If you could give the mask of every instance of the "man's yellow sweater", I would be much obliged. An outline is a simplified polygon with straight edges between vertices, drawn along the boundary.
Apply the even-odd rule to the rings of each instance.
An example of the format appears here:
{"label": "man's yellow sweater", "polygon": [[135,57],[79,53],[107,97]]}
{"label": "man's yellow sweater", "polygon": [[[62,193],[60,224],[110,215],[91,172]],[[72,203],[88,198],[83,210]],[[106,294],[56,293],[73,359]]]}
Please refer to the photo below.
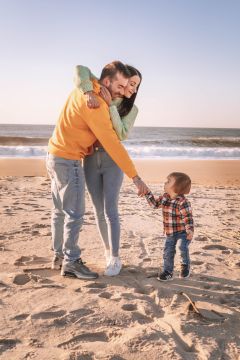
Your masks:
{"label": "man's yellow sweater", "polygon": [[[131,178],[137,175],[137,172],[127,152],[121,143],[112,126],[109,113],[109,108],[103,99],[99,96],[100,107],[96,109],[89,109],[86,101],[86,97],[82,91],[76,88],[70,95],[63,109],[52,136],[49,141],[48,150],[49,153],[62,158],[73,160],[78,160],[82,159],[88,154],[91,147],[97,139],[99,140],[106,151],[127,176]],[[98,95],[100,87],[97,81],[93,81],[94,85],[94,92]]]}

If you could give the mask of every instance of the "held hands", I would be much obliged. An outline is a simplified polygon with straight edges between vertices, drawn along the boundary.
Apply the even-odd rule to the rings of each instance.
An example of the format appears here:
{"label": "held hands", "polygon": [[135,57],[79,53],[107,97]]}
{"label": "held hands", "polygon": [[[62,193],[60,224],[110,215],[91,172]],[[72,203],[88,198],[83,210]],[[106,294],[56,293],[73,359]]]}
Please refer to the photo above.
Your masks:
{"label": "held hands", "polygon": [[112,99],[111,95],[109,91],[105,86],[101,85],[100,92],[99,94],[102,98],[107,104],[109,106],[110,106]]}
{"label": "held hands", "polygon": [[95,94],[91,91],[87,92],[85,94],[87,101],[87,106],[92,109],[98,108],[100,105],[100,104]]}
{"label": "held hands", "polygon": [[139,176],[134,176],[136,177],[132,178],[133,182],[137,188],[138,190],[138,196],[142,196],[141,197],[146,194],[149,190],[147,186],[141,179]]}

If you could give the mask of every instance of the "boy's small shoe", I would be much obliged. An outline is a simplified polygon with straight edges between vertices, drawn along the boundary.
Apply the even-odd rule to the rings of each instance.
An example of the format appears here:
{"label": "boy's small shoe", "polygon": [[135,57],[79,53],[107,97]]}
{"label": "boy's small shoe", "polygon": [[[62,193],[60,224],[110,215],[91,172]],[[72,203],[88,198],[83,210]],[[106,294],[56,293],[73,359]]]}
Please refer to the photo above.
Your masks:
{"label": "boy's small shoe", "polygon": [[104,274],[107,276],[115,276],[119,274],[121,270],[122,266],[122,265],[121,261],[119,257],[114,257],[112,256],[109,261],[105,272]]}
{"label": "boy's small shoe", "polygon": [[157,279],[161,281],[167,281],[172,280],[173,276],[173,274],[167,271],[163,271],[163,272],[159,274]]}
{"label": "boy's small shoe", "polygon": [[63,257],[57,256],[59,255],[54,255],[53,259],[52,260],[51,268],[53,269],[57,269],[57,270],[61,269],[63,260]]}
{"label": "boy's small shoe", "polygon": [[181,265],[181,270],[179,276],[181,278],[188,278],[190,275],[190,269],[188,265],[182,264]]}

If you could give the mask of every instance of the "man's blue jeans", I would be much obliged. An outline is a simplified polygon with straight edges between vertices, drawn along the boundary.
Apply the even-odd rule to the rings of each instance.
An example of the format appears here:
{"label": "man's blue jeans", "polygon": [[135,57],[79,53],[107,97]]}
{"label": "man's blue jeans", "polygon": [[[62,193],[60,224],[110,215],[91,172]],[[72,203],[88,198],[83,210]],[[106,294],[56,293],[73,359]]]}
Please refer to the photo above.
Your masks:
{"label": "man's blue jeans", "polygon": [[177,242],[179,243],[179,247],[181,259],[181,264],[186,265],[190,268],[189,246],[190,242],[191,241],[187,240],[187,235],[185,231],[180,231],[182,232],[177,232],[172,235],[168,235],[166,238],[163,257],[164,261],[164,271],[167,271],[172,274],[173,273],[174,265],[174,259],[176,252],[176,248]]}
{"label": "man's blue jeans", "polygon": [[71,262],[77,260],[80,256],[80,249],[78,245],[78,240],[81,227],[83,223],[83,218],[85,210],[85,184],[83,168],[80,161],[76,160],[68,160],[48,154],[46,163],[48,172],[51,179],[51,189],[53,204],[51,225],[52,229],[52,247],[56,255],[60,256],[64,256],[64,259]]}

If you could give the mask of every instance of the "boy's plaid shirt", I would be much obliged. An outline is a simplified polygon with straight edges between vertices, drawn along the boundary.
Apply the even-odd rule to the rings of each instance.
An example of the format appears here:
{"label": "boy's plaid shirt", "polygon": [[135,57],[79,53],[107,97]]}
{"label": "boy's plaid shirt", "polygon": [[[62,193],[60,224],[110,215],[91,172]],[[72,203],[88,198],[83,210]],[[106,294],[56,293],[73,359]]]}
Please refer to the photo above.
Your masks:
{"label": "boy's plaid shirt", "polygon": [[146,196],[146,198],[150,206],[154,208],[162,208],[163,216],[164,231],[167,235],[171,235],[177,232],[186,230],[186,232],[190,231],[194,232],[194,226],[191,205],[190,203],[184,195],[178,195],[176,198],[172,199],[170,197],[166,192],[156,200],[153,195],[150,191]]}

